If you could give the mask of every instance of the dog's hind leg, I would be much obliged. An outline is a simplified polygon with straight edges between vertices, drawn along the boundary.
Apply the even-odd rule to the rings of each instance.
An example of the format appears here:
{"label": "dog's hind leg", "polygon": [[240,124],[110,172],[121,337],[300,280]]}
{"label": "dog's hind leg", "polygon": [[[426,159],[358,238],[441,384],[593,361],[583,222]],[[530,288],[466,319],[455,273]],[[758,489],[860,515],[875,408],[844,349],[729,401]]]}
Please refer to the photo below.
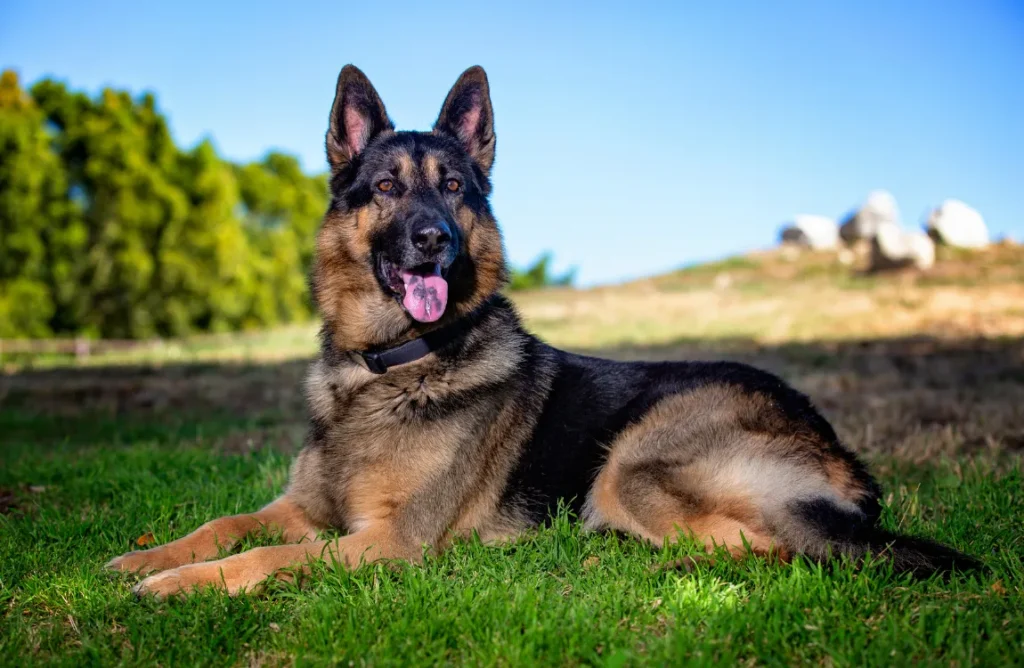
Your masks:
{"label": "dog's hind leg", "polygon": [[736,557],[749,551],[784,559],[807,549],[807,532],[800,536],[790,531],[793,502],[804,499],[819,499],[845,512],[843,518],[855,517],[870,523],[859,502],[871,492],[860,483],[856,471],[846,469],[842,460],[830,454],[827,443],[816,441],[813,434],[797,434],[787,429],[775,433],[748,418],[751,413],[771,419],[774,407],[767,401],[739,393],[729,387],[714,387],[672,396],[652,408],[611,443],[608,458],[592,485],[583,513],[586,526],[593,528],[610,528],[630,532],[659,545],[684,533],[693,536],[711,550],[722,546]]}
{"label": "dog's hind leg", "polygon": [[220,549],[229,549],[249,533],[263,529],[270,532],[280,532],[286,542],[293,543],[305,540],[315,540],[318,527],[311,522],[304,510],[285,494],[257,512],[218,518],[204,524],[190,534],[169,543],[146,550],[132,551],[116,558],[106,564],[107,569],[146,573],[208,560],[216,557]]}
{"label": "dog's hind leg", "polygon": [[706,493],[695,488],[688,492],[669,479],[680,474],[656,461],[645,465],[623,465],[616,463],[605,467],[596,479],[584,510],[585,526],[596,529],[606,528],[629,532],[657,545],[677,539],[681,535],[689,535],[703,544],[709,553],[719,547],[738,557],[750,550],[763,556],[772,553],[781,558],[788,558],[788,552],[773,537],[756,505],[739,494],[731,496]]}
{"label": "dog's hind leg", "polygon": [[824,435],[788,422],[765,399],[717,390],[676,396],[658,405],[616,438],[588,496],[583,513],[586,527],[623,530],[660,545],[682,533],[692,535],[709,549],[724,547],[736,557],[749,551],[785,560],[799,554],[819,561],[842,555],[858,560],[870,554],[891,558],[895,569],[921,576],[954,570],[969,570],[983,567],[978,561],[951,548],[924,538],[893,534],[879,528],[879,489],[856,460]]}

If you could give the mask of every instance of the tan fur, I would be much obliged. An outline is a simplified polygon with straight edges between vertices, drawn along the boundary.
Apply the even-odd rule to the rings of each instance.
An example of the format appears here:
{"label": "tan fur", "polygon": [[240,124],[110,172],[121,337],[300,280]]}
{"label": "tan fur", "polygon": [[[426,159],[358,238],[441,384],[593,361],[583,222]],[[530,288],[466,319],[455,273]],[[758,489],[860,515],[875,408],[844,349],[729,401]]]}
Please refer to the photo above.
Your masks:
{"label": "tan fur", "polygon": [[257,548],[216,561],[180,566],[146,578],[135,587],[135,593],[164,597],[206,587],[220,588],[232,595],[257,589],[270,577],[287,568],[306,565],[315,560],[337,561],[349,568],[385,559],[418,560],[420,555],[413,546],[400,543],[386,526],[378,526],[373,529],[354,533],[336,540]]}
{"label": "tan fur", "polygon": [[846,500],[852,503],[858,502],[867,494],[867,490],[854,479],[847,465],[843,462],[828,458],[823,464],[825,472],[832,487]]}
{"label": "tan fur", "polygon": [[145,550],[131,552],[111,560],[105,567],[116,570],[145,573],[207,560],[216,556],[220,550],[228,550],[246,535],[260,529],[270,532],[280,532],[283,539],[289,542],[298,542],[302,540],[314,540],[319,527],[310,522],[304,510],[287,497],[281,497],[258,512],[219,518],[203,525],[188,535],[165,545]]}
{"label": "tan fur", "polygon": [[408,320],[390,297],[382,293],[372,272],[370,253],[370,239],[375,227],[380,224],[380,212],[374,212],[371,207],[363,207],[350,216],[331,211],[327,214],[318,234],[316,262],[314,268],[314,293],[321,312],[332,328],[334,338],[343,349],[364,349],[378,341],[408,330]]}
{"label": "tan fur", "polygon": [[[608,459],[595,481],[583,513],[585,521],[591,528],[612,528],[637,534],[656,544],[673,539],[679,531],[688,532],[709,547],[724,546],[735,554],[743,551],[745,542],[756,552],[767,553],[772,547],[772,538],[765,528],[765,508],[771,508],[773,494],[782,501],[802,492],[850,501],[834,481],[849,485],[853,480],[842,461],[828,456],[821,445],[817,447],[824,461],[818,472],[802,464],[781,464],[777,455],[796,448],[807,449],[793,429],[783,426],[784,419],[760,396],[747,394],[728,386],[710,386],[659,401],[640,422],[623,431],[609,447]],[[739,424],[757,410],[759,422],[746,425],[759,428],[752,433]]]}
{"label": "tan fur", "polygon": [[435,155],[429,153],[424,156],[422,163],[422,171],[424,183],[430,185],[439,185],[441,180],[438,159]]}
{"label": "tan fur", "polygon": [[[328,481],[347,511],[345,517],[337,518],[321,501],[323,483],[317,474],[326,464],[319,450],[305,450],[300,454],[293,469],[291,491],[315,518],[326,523],[344,521],[361,527],[370,520],[393,512],[435,479],[458,458],[458,449],[484,427],[495,431],[495,439],[474,444],[473,448],[493,474],[462,481],[468,488],[463,503],[474,511],[462,514],[474,518],[473,526],[488,534],[508,532],[505,520],[494,517],[501,483],[513,459],[501,437],[529,426],[515,423],[517,417],[508,409],[492,424],[477,419],[451,420],[441,428],[429,423],[425,425],[413,419],[419,408],[453,393],[464,393],[513,372],[520,360],[521,351],[493,346],[494,354],[481,357],[479,361],[462,365],[456,375],[448,372],[429,374],[396,368],[383,379],[356,365],[330,370],[319,361],[312,366],[306,388],[313,417],[330,421],[343,401],[347,419],[330,430],[329,440],[351,444],[349,455],[354,475]],[[452,529],[461,531],[465,522],[454,522]]]}
{"label": "tan fur", "polygon": [[452,524],[452,533],[468,537],[475,532],[482,542],[503,542],[514,539],[529,523],[516,513],[516,509],[501,508],[500,501],[507,477],[515,462],[516,450],[510,446],[509,441],[525,435],[532,424],[523,420],[515,411],[507,409],[501,412],[490,428],[492,437],[486,440],[481,459],[482,465],[475,473],[473,483],[466,493],[458,515]]}
{"label": "tan fur", "polygon": [[405,182],[415,182],[419,180],[423,170],[418,169],[411,156],[407,153],[400,153],[397,157],[399,172],[399,177]]}
{"label": "tan fur", "polygon": [[500,289],[507,279],[504,254],[500,236],[492,226],[479,225],[472,211],[466,209],[460,213],[458,220],[461,228],[468,232],[467,243],[478,277],[476,289],[471,297],[463,304],[459,305],[458,312],[461,316],[468,314],[489,296]]}
{"label": "tan fur", "polygon": [[752,528],[749,524],[724,514],[710,514],[691,518],[687,521],[686,528],[693,536],[702,541],[709,553],[722,546],[734,556],[743,556],[749,548],[753,553],[764,555],[772,551],[775,547],[770,535]]}

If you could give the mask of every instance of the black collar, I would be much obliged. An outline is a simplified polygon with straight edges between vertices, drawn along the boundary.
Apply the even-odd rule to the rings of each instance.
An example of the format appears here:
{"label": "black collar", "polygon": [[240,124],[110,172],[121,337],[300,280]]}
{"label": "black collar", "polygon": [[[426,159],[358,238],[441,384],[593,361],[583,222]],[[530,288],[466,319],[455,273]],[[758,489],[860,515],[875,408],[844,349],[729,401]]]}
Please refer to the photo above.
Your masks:
{"label": "black collar", "polygon": [[477,311],[441,328],[428,332],[422,336],[392,348],[368,351],[351,351],[352,355],[363,360],[367,369],[376,374],[384,374],[392,367],[416,361],[441,348],[462,334],[479,321],[480,309]]}

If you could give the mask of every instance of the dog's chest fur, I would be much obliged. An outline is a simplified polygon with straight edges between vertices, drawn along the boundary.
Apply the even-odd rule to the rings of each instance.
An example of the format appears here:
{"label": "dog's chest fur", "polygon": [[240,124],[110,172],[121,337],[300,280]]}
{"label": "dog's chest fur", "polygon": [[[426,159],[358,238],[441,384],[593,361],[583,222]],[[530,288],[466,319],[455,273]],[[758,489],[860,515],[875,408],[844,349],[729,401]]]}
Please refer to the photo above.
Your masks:
{"label": "dog's chest fur", "polygon": [[515,344],[490,341],[477,355],[463,351],[456,364],[437,358],[389,370],[387,374],[376,375],[352,363],[329,364],[322,359],[312,365],[306,387],[312,425],[309,438],[293,469],[291,493],[300,495],[319,523],[354,531],[371,522],[418,515],[414,505],[433,506],[455,504],[462,509],[452,529],[497,533],[508,532],[511,520],[499,504],[504,482],[533,426],[523,418],[522,384],[512,380],[522,361],[522,351]]}

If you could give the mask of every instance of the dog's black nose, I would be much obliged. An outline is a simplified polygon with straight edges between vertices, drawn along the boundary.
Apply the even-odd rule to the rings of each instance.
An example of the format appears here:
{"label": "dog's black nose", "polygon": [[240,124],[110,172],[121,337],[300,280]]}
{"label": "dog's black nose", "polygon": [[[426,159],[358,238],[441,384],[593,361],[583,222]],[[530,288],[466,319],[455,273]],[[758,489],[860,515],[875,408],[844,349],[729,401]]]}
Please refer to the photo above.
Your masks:
{"label": "dog's black nose", "polygon": [[415,229],[412,234],[412,241],[414,245],[418,250],[426,255],[432,255],[446,250],[450,244],[452,239],[451,231],[447,223],[443,221],[435,221],[422,226]]}

